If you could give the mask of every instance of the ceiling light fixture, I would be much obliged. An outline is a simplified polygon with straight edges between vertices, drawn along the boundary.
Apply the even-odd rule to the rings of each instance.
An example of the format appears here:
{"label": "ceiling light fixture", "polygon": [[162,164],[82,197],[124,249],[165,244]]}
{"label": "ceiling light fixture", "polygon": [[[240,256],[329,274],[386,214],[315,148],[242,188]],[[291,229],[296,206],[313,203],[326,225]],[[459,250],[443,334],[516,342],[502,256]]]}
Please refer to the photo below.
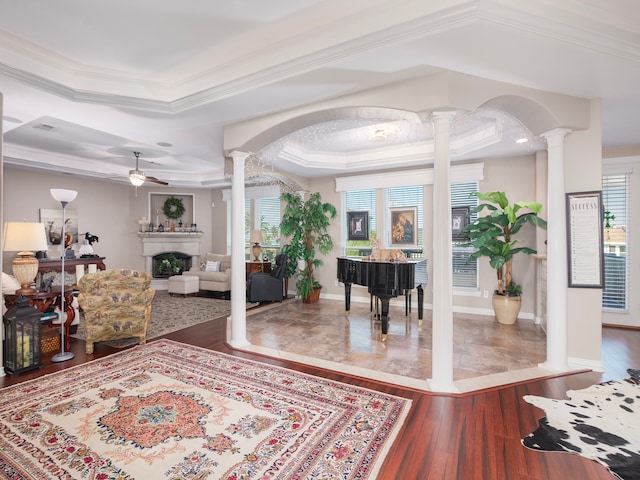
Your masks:
{"label": "ceiling light fixture", "polygon": [[140,152],[133,152],[136,158],[136,165],[135,170],[129,170],[129,179],[132,184],[137,187],[143,185],[146,178],[144,172],[138,170],[138,164]]}
{"label": "ceiling light fixture", "polygon": [[386,130],[382,129],[377,129],[374,134],[369,137],[369,140],[373,142],[381,142],[386,140],[387,138],[387,134]]}
{"label": "ceiling light fixture", "polygon": [[520,137],[515,140],[515,143],[520,144],[526,143],[530,140],[526,137]]}

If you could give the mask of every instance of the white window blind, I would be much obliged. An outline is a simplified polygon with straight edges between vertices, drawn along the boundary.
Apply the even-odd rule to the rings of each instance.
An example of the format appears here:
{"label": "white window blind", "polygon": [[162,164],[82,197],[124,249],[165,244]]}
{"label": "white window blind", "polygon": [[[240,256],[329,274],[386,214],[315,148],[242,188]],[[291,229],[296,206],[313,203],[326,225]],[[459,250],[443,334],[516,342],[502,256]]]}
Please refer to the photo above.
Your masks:
{"label": "white window blind", "polygon": [[627,206],[628,190],[629,186],[627,174],[603,175],[602,195],[605,214],[603,230],[604,272],[604,285],[602,307],[611,309],[622,310],[627,309],[628,295],[628,276],[627,219],[628,215]]}
{"label": "white window blind", "polygon": [[262,247],[280,248],[280,230],[281,208],[281,202],[279,197],[269,197],[267,198],[260,198],[256,199],[256,210],[255,217],[256,223],[255,228],[263,231],[263,238]]}
{"label": "white window blind", "polygon": [[[478,288],[478,264],[477,260],[470,263],[466,262],[474,250],[472,247],[463,247],[465,241],[453,241],[452,250],[452,283],[454,288]],[[455,183],[451,185],[451,203],[452,207],[470,207],[470,211],[478,205],[478,199],[474,196],[470,196],[471,193],[478,191],[478,182],[467,182]],[[477,219],[477,214],[473,214],[469,220]]]}
{"label": "white window blind", "polygon": [[346,226],[346,212],[355,211],[369,211],[368,222],[369,240],[347,240],[344,247],[344,254],[348,256],[362,256],[369,255],[372,240],[377,237],[377,217],[376,212],[377,192],[374,188],[364,190],[353,190],[343,192],[344,212],[344,216],[342,224]]}

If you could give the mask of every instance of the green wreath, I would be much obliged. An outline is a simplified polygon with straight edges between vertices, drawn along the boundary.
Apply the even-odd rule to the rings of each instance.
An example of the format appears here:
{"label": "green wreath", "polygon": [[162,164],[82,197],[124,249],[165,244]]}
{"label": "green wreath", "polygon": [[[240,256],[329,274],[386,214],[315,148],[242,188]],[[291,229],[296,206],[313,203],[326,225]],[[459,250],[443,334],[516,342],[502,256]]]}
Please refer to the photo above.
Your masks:
{"label": "green wreath", "polygon": [[170,197],[165,202],[163,208],[163,212],[165,216],[172,219],[176,219],[180,218],[184,214],[185,208],[181,199]]}

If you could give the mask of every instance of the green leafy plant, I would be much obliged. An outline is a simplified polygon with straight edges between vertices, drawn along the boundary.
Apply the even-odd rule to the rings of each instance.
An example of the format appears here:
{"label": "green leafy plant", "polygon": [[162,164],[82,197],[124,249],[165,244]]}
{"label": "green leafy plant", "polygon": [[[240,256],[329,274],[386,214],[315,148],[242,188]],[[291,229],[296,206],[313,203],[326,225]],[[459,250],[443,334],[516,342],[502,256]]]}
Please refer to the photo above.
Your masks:
{"label": "green leafy plant", "polygon": [[489,213],[474,220],[464,230],[470,239],[470,243],[476,250],[468,259],[467,263],[485,255],[489,260],[490,266],[496,270],[498,286],[497,293],[501,295],[507,294],[514,295],[519,295],[522,291],[521,287],[513,282],[512,275],[512,264],[514,256],[520,253],[525,254],[534,254],[538,251],[528,247],[516,247],[518,242],[514,237],[526,223],[530,223],[538,227],[546,228],[547,222],[537,215],[542,209],[541,203],[529,201],[521,201],[510,204],[504,192],[497,191],[488,193],[475,192],[470,195],[476,196],[480,201],[489,202],[480,204],[470,212],[477,213],[487,209]]}
{"label": "green leafy plant", "polygon": [[282,250],[287,254],[294,270],[299,259],[305,260],[305,267],[298,276],[296,287],[297,294],[305,300],[313,290],[322,286],[314,277],[315,269],[323,263],[318,254],[326,254],[333,248],[334,244],[332,238],[328,233],[329,221],[337,216],[336,208],[331,204],[322,201],[320,193],[315,192],[305,202],[299,194],[285,193],[280,196],[286,204],[282,217],[280,228],[283,236],[291,239],[289,245]]}
{"label": "green leafy plant", "polygon": [[169,254],[160,261],[158,265],[158,273],[163,274],[176,274],[180,273],[184,265],[184,261],[172,254]]}

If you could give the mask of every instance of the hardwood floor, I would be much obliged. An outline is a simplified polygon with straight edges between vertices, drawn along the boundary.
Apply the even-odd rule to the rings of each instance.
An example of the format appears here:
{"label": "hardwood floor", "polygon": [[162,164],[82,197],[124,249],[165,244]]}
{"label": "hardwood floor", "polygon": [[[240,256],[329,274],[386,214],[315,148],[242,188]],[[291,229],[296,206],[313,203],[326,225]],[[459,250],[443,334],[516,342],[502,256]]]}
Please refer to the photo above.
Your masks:
{"label": "hardwood floor", "polygon": [[[605,380],[626,378],[626,368],[640,368],[640,331],[603,328],[603,352],[606,372],[602,374],[592,372],[562,376],[502,387],[465,395],[437,395],[400,387],[292,362],[234,350],[225,343],[226,319],[220,318],[167,335],[170,339],[265,362],[348,383],[412,399],[413,404],[405,425],[389,452],[378,478],[411,480],[436,479],[528,480],[607,479],[613,478],[605,468],[594,462],[566,453],[539,453],[524,448],[520,442],[521,438],[536,429],[543,412],[521,399],[528,394],[565,399],[566,390],[580,389]],[[119,351],[98,343],[92,356],[84,354],[84,341],[72,338],[72,349],[75,359],[53,365],[47,358],[42,368],[16,376],[0,377],[0,387],[4,387],[89,361]]]}

